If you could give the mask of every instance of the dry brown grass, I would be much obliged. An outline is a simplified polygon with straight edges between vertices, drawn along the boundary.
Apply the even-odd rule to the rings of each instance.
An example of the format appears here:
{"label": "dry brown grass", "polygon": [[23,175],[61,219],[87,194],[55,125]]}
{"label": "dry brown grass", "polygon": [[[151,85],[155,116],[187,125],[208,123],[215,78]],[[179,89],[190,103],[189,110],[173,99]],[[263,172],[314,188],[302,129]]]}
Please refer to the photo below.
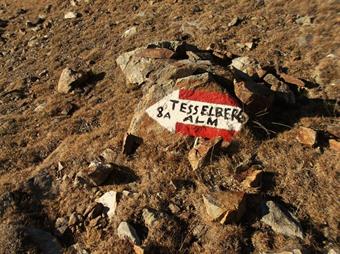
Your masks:
{"label": "dry brown grass", "polygon": [[[57,162],[61,161],[65,167],[61,174],[73,176],[109,146],[118,154],[116,163],[130,168],[140,179],[133,184],[110,184],[99,188],[85,189],[72,186],[72,180],[64,185],[58,197],[43,201],[43,210],[52,222],[59,216],[68,216],[75,211],[80,213],[98,196],[97,192],[130,190],[133,196],[120,199],[115,220],[103,229],[86,228],[84,232],[75,234],[75,239],[95,253],[132,253],[132,246],[128,241],[119,239],[114,232],[122,219],[144,226],[140,215],[145,207],[167,214],[170,219],[162,221],[159,227],[150,229],[144,241],[154,249],[164,247],[164,252],[177,253],[237,253],[281,249],[285,247],[304,245],[315,251],[322,249],[324,240],[328,243],[336,243],[338,239],[339,197],[338,185],[339,155],[332,151],[304,147],[295,141],[294,128],[268,140],[256,136],[259,129],[245,128],[230,146],[216,158],[211,158],[211,164],[196,172],[192,171],[186,158],[189,146],[178,144],[174,150],[166,151],[154,141],[140,147],[134,156],[127,158],[120,153],[123,137],[142,94],[140,90],[131,90],[126,86],[124,77],[116,65],[115,60],[119,54],[156,40],[172,40],[182,36],[180,30],[183,23],[194,21],[202,22],[187,41],[203,49],[213,42],[219,50],[226,50],[236,55],[246,55],[256,58],[264,65],[274,66],[274,55],[279,54],[278,64],[287,69],[288,73],[313,82],[312,72],[322,58],[331,53],[338,54],[337,38],[340,33],[333,1],[266,1],[264,6],[258,1],[183,1],[161,0],[150,6],[148,1],[119,0],[115,1],[96,0],[90,5],[81,4],[76,10],[84,15],[79,22],[65,22],[62,17],[71,8],[68,1],[60,0],[52,1],[52,11],[46,16],[53,21],[53,28],[34,32],[28,29],[25,35],[18,32],[20,28],[25,27],[25,20],[34,19],[45,10],[46,1],[40,0],[12,1],[3,0],[0,5],[6,2],[8,11],[0,18],[11,19],[6,31],[15,33],[6,43],[0,45],[2,51],[11,52],[0,59],[0,94],[13,83],[20,83],[46,68],[49,72],[48,76],[27,85],[25,98],[18,100],[1,97],[0,112],[0,193],[14,189],[42,170],[47,170],[55,179]],[[203,184],[211,190],[239,190],[240,186],[234,179],[235,173],[253,161],[254,155],[266,172],[274,174],[276,181],[270,182],[268,189],[254,196],[255,202],[250,204],[247,214],[240,224],[223,226],[205,221],[198,188],[188,187],[176,190],[171,182],[180,179]],[[257,214],[257,199],[270,196],[280,200],[301,220],[308,237],[304,240],[288,239],[275,233],[260,223],[252,220]],[[61,71],[66,65],[83,70],[90,69],[96,73],[106,72],[105,78],[97,83],[88,94],[60,95],[54,91]],[[335,121],[336,114],[332,117],[315,116],[306,120],[302,119],[294,124],[314,127],[324,131],[328,124]],[[0,247],[7,251],[20,248],[20,244],[10,238],[17,233],[2,226]],[[337,87],[322,85],[313,91],[317,97],[325,99],[338,98]],[[27,42],[32,36],[49,34],[48,42],[41,48],[27,48]],[[297,15],[311,15],[315,17],[313,25],[301,27],[293,22]],[[254,40],[259,43],[251,52],[240,49],[236,43]],[[77,105],[77,110],[71,116],[59,116],[67,102]],[[137,35],[128,39],[121,38],[121,34],[135,23],[139,30]],[[192,233],[196,224],[204,224],[208,230],[197,239]],[[227,24],[236,16],[243,17],[242,23],[227,29]],[[177,214],[172,214],[168,207],[170,202],[177,204],[181,211]],[[13,18],[19,8],[28,8],[28,13],[18,18]],[[329,80],[339,79],[333,67],[329,65]],[[298,115],[305,110],[313,113],[312,107],[301,106],[293,113]],[[33,112],[40,103],[47,103],[44,112]],[[16,220],[26,209],[7,215]],[[299,45],[300,38],[306,36],[311,38],[306,45]],[[197,13],[191,12],[194,5],[199,5],[204,11]],[[132,10],[135,3],[140,7],[136,13]],[[30,223],[32,218],[27,215],[26,222]],[[145,12],[145,16],[138,16],[138,12]]]}

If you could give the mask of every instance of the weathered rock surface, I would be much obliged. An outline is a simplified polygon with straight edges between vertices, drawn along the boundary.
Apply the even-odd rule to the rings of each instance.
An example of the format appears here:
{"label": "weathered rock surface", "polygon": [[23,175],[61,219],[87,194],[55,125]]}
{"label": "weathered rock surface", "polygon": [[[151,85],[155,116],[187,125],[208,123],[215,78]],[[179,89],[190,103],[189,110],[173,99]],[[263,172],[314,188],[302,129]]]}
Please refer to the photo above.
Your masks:
{"label": "weathered rock surface", "polygon": [[235,16],[237,17],[235,17],[228,23],[228,27],[231,27],[237,25],[240,21],[239,17]]}
{"label": "weathered rock surface", "polygon": [[83,217],[86,217],[91,220],[101,215],[104,210],[104,208],[103,204],[99,203],[93,203],[93,204],[88,206],[84,212],[83,215]]}
{"label": "weathered rock surface", "polygon": [[113,170],[113,168],[111,164],[106,164],[99,162],[91,162],[88,168],[86,168],[78,173],[77,172],[76,178],[80,183],[84,183],[90,186],[98,186],[104,183]]}
{"label": "weathered rock surface", "polygon": [[220,148],[223,141],[223,139],[222,138],[218,138],[210,140],[205,140],[201,138],[198,138],[193,148],[189,151],[188,155],[188,159],[194,171],[195,170],[196,170],[204,165],[208,160],[213,158],[212,157],[213,153],[218,151]]}
{"label": "weathered rock surface", "polygon": [[288,104],[295,104],[296,101],[294,93],[290,90],[289,86],[276,78],[275,76],[271,74],[267,74],[264,78],[264,81],[271,85],[271,90],[275,92],[275,97],[280,100]]}
{"label": "weathered rock surface", "polygon": [[284,73],[280,73],[280,77],[287,83],[295,85],[298,87],[302,88],[305,87],[305,83],[301,80],[297,78],[290,75]]}
{"label": "weathered rock surface", "polygon": [[[143,97],[136,108],[125,138],[123,148],[123,153],[128,154],[132,154],[142,142],[150,140],[159,142],[160,146],[167,146],[180,141],[183,136],[167,131],[155,121],[148,116],[145,112],[148,108],[176,90],[181,89],[189,89],[193,91],[206,91],[226,94],[228,89],[232,92],[232,85],[233,73],[215,63],[216,57],[211,52],[201,51],[192,46],[177,42],[158,42],[123,54],[118,57],[116,61],[125,75],[128,82],[142,87],[143,93]],[[227,83],[222,85],[216,80],[223,80]],[[220,78],[215,78],[217,74]]]}
{"label": "weathered rock surface", "polygon": [[203,201],[208,215],[212,221],[217,221],[221,223],[221,224],[228,223],[238,222],[242,216],[245,211],[246,207],[245,193],[241,192],[217,192],[215,193],[203,194]]}
{"label": "weathered rock surface", "polygon": [[123,33],[122,37],[127,38],[132,36],[136,34],[137,32],[137,28],[136,26],[132,26]]}
{"label": "weathered rock surface", "polygon": [[64,235],[68,228],[68,221],[67,219],[63,217],[59,217],[59,219],[58,217],[55,223],[55,227],[57,231],[57,232],[60,236]]}
{"label": "weathered rock surface", "polygon": [[[117,206],[117,192],[113,191],[108,191],[110,192],[107,192],[95,201],[101,204],[108,209],[107,214],[109,219],[112,219],[115,214],[115,213]],[[92,216],[90,217],[95,217],[93,216]]]}
{"label": "weathered rock surface", "polygon": [[327,132],[328,132],[335,137],[340,138],[340,126],[336,125],[328,125],[327,128]]}
{"label": "weathered rock surface", "polygon": [[176,89],[189,89],[194,91],[207,90],[221,93],[222,94],[224,93],[222,87],[217,82],[213,80],[211,76],[207,73],[185,77],[181,79],[176,73],[177,80],[175,83],[171,80],[162,85],[155,85],[150,87],[147,94],[145,94],[142,100],[138,105],[128,131],[129,135],[133,135],[142,138],[147,137],[147,140],[155,140],[159,141],[160,145],[164,145],[164,146],[175,143],[183,139],[183,136],[169,132],[148,116],[145,112],[149,107]]}
{"label": "weathered rock surface", "polygon": [[314,130],[310,128],[305,127],[301,127],[297,130],[297,134],[296,139],[302,144],[309,146],[313,146],[316,142],[317,136],[317,132]]}
{"label": "weathered rock surface", "polygon": [[271,90],[263,85],[251,81],[247,82],[246,81],[243,81],[235,83],[234,90],[236,95],[245,105],[246,111],[253,114],[257,113],[261,111],[267,111],[270,109],[273,102],[273,94]]}
{"label": "weathered rock surface", "polygon": [[120,223],[117,230],[118,232],[118,236],[121,238],[127,238],[131,240],[134,244],[138,245],[142,244],[141,243],[140,237],[137,234],[136,230],[133,227],[133,226],[128,223],[124,221]]}
{"label": "weathered rock surface", "polygon": [[118,155],[116,152],[109,148],[106,149],[102,152],[100,156],[106,161],[104,162],[110,163],[114,163],[116,159],[116,158]]}
{"label": "weathered rock surface", "polygon": [[57,90],[60,93],[69,93],[74,87],[76,85],[82,82],[86,79],[86,75],[84,73],[78,72],[75,71],[69,68],[65,68],[62,72],[58,83]]}
{"label": "weathered rock surface", "polygon": [[77,17],[79,15],[75,12],[70,11],[70,12],[65,13],[64,18],[65,19],[73,19]]}
{"label": "weathered rock surface", "polygon": [[133,248],[136,254],[144,254],[145,252],[143,248],[137,245],[133,245],[135,246]]}
{"label": "weathered rock surface", "polygon": [[248,188],[253,188],[260,187],[262,182],[262,178],[263,172],[262,170],[254,166],[252,166],[252,167],[238,175],[235,176],[235,179],[242,184],[243,187],[247,189]]}
{"label": "weathered rock surface", "polygon": [[303,238],[303,233],[297,218],[293,214],[286,210],[281,209],[279,206],[272,201],[267,201],[262,207],[262,212],[263,216],[260,220],[271,227],[273,231],[287,236],[294,237]]}
{"label": "weathered rock surface", "polygon": [[75,212],[71,214],[68,221],[68,225],[71,226],[75,225],[78,221],[77,215]]}
{"label": "weathered rock surface", "polygon": [[146,226],[150,227],[154,226],[153,225],[156,221],[156,214],[150,210],[146,208],[144,210],[143,208],[143,212],[142,215]]}
{"label": "weathered rock surface", "polygon": [[247,56],[242,56],[244,57],[238,57],[233,59],[231,64],[229,65],[233,68],[235,76],[240,79],[245,80],[249,80],[258,78],[263,76],[265,71],[263,70],[256,60],[251,58]]}

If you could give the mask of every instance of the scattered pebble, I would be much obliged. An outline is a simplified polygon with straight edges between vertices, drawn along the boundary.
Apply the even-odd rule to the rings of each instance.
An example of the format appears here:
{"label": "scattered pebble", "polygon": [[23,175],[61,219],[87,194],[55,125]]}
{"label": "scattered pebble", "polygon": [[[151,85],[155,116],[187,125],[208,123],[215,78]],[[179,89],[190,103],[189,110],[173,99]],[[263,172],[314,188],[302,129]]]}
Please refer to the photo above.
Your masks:
{"label": "scattered pebble", "polygon": [[125,31],[122,36],[124,38],[128,38],[136,34],[137,32],[137,28],[138,27],[134,26],[130,28]]}
{"label": "scattered pebble", "polygon": [[240,21],[240,18],[239,17],[235,17],[228,23],[228,27],[236,26]]}
{"label": "scattered pebble", "polygon": [[80,72],[75,71],[69,68],[65,68],[62,72],[58,83],[57,90],[60,93],[68,93],[73,89],[75,85],[85,80],[85,74]]}
{"label": "scattered pebble", "polygon": [[241,192],[217,192],[215,193],[203,194],[203,201],[208,215],[212,221],[217,221],[223,224],[227,223],[238,222],[241,218],[245,211],[246,207],[245,197],[245,193]]}
{"label": "scattered pebble", "polygon": [[141,244],[141,241],[136,231],[133,226],[128,223],[124,221],[120,223],[117,230],[118,232],[118,236],[121,238],[127,238],[131,240],[134,244],[139,245]]}
{"label": "scattered pebble", "polygon": [[310,128],[305,127],[301,127],[297,130],[297,134],[296,138],[300,143],[311,147],[316,143],[317,133],[316,131]]}
{"label": "scattered pebble", "polygon": [[110,164],[106,164],[99,162],[91,162],[88,168],[86,168],[77,173],[76,177],[76,181],[82,184],[86,184],[90,186],[99,186],[105,182],[110,174],[112,173],[113,169],[113,168]]}
{"label": "scattered pebble", "polygon": [[70,11],[70,12],[65,13],[64,18],[65,19],[73,19],[78,17],[78,14],[75,12]]}
{"label": "scattered pebble", "polygon": [[107,192],[98,199],[95,201],[102,204],[103,206],[108,208],[107,214],[109,219],[112,219],[115,214],[117,206],[117,192],[113,191],[108,191],[110,192]]}

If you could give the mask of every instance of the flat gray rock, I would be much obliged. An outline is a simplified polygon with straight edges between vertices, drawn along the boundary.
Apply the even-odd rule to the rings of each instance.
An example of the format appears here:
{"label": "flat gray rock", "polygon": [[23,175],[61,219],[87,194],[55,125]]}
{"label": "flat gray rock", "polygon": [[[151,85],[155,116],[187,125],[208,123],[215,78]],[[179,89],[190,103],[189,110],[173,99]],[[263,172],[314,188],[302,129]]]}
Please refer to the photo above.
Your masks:
{"label": "flat gray rock", "polygon": [[136,231],[133,227],[133,226],[128,223],[124,221],[120,223],[118,227],[118,236],[121,238],[126,238],[126,237],[130,239],[134,244],[139,245],[141,244],[141,241]]}
{"label": "flat gray rock", "polygon": [[289,211],[281,209],[279,206],[272,201],[267,201],[262,208],[263,216],[261,219],[262,222],[268,225],[277,233],[292,237],[297,237],[303,239],[303,233],[297,218],[292,214]]}

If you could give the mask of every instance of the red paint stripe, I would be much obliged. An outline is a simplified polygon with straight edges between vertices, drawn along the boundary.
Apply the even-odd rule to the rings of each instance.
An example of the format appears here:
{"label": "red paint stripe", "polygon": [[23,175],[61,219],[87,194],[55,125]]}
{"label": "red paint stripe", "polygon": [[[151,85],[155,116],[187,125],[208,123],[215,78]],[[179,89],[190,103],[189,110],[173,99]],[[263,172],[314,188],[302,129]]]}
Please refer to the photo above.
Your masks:
{"label": "red paint stripe", "polygon": [[226,93],[215,92],[211,92],[199,90],[192,90],[180,89],[179,94],[179,98],[182,99],[196,101],[211,103],[228,105],[233,106],[237,106],[239,105],[237,101],[229,95]]}
{"label": "red paint stripe", "polygon": [[222,137],[225,141],[230,142],[235,134],[237,133],[237,131],[220,129],[210,127],[200,126],[193,125],[180,123],[176,123],[176,132],[178,132],[187,135],[198,137],[202,137],[212,139],[210,138]]}

